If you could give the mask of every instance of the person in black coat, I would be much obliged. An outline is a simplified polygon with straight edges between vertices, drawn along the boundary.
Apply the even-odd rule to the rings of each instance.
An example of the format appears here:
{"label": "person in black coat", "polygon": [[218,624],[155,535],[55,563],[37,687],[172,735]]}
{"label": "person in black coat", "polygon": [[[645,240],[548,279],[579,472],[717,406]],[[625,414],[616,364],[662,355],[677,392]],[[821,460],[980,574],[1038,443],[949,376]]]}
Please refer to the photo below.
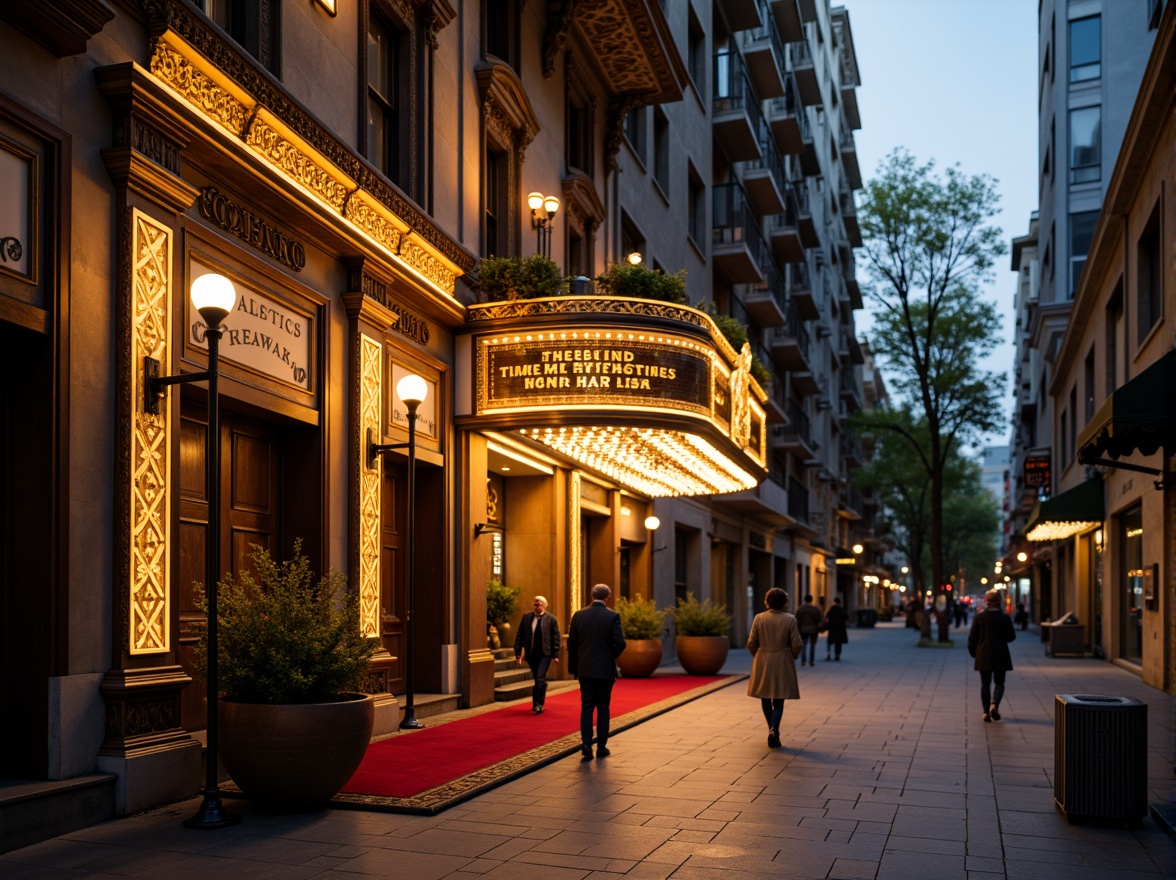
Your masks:
{"label": "person in black coat", "polygon": [[597,584],[592,589],[592,604],[576,612],[570,621],[568,643],[568,671],[578,677],[581,696],[581,717],[582,761],[592,759],[592,726],[594,709],[596,714],[597,759],[609,755],[607,744],[609,734],[611,693],[617,676],[616,659],[626,647],[619,615],[604,604],[612,591],[607,585]]}
{"label": "person in black coat", "polygon": [[[984,709],[983,721],[1000,721],[999,707],[1004,693],[1005,673],[1013,669],[1009,644],[1017,638],[1012,620],[1001,608],[1002,596],[1001,590],[993,589],[985,593],[986,607],[974,616],[968,640],[968,652],[975,660],[974,669],[981,673],[981,696]],[[989,692],[994,682],[996,688]]]}
{"label": "person in black coat", "polygon": [[558,624],[553,615],[546,612],[547,600],[542,596],[536,596],[533,605],[534,610],[523,615],[516,634],[514,649],[517,664],[522,665],[524,652],[534,680],[532,692],[532,713],[539,714],[543,712],[547,685],[546,677],[551,664],[558,662],[561,640]]}
{"label": "person in black coat", "polygon": [[[835,596],[832,604],[827,613],[825,619],[827,650],[826,661],[833,659],[840,662],[842,646],[848,642],[847,626],[848,614],[842,606],[840,598]],[[831,659],[830,650],[834,651],[834,655]]]}

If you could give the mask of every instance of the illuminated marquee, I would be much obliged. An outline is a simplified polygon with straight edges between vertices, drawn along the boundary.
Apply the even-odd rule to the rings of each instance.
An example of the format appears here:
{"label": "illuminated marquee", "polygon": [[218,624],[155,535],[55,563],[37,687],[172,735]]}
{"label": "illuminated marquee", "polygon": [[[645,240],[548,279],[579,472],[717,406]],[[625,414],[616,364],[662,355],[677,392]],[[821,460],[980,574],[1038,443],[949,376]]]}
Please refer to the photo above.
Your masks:
{"label": "illuminated marquee", "polygon": [[478,429],[511,430],[625,486],[650,497],[719,494],[753,488],[766,474],[766,397],[750,376],[750,351],[735,353],[707,316],[689,307],[607,297],[567,298],[471,306],[468,321],[476,332],[458,339],[473,381],[467,410],[458,412],[459,422]]}

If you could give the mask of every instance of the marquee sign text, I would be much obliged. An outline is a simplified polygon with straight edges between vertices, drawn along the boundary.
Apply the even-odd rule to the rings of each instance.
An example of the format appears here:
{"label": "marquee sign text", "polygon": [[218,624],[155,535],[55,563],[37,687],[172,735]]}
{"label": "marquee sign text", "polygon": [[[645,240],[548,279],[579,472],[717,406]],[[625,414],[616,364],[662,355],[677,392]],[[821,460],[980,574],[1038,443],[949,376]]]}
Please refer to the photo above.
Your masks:
{"label": "marquee sign text", "polygon": [[248,244],[270,257],[298,272],[305,268],[306,260],[304,246],[276,230],[246,207],[240,205],[221,194],[215,187],[207,186],[200,190],[199,209],[201,216],[217,224],[224,230],[235,234]]}

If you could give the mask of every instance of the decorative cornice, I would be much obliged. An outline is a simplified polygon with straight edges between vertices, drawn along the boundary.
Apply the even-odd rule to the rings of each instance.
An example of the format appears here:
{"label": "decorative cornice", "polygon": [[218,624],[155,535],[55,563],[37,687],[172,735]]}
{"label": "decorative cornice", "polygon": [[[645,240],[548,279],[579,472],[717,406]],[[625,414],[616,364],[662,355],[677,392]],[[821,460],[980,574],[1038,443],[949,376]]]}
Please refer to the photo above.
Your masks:
{"label": "decorative cornice", "polygon": [[[302,164],[284,153],[295,148],[349,190],[359,188],[368,192],[403,223],[422,242],[461,273],[473,271],[476,257],[445,233],[409,199],[295,101],[258,63],[225,39],[182,0],[141,0],[146,11],[153,41],[151,69],[156,76],[229,133],[238,138],[252,137],[251,126],[254,116],[281,139],[266,140],[271,134],[264,132],[256,136],[280,152],[283,171]],[[440,27],[450,20],[452,11],[443,0],[431,0]],[[336,195],[328,203],[342,205]],[[323,179],[329,193],[335,187]]]}
{"label": "decorative cornice", "polygon": [[103,0],[7,0],[4,11],[5,22],[24,33],[59,58],[81,54],[86,51],[87,42],[115,18],[115,11]]}
{"label": "decorative cornice", "polygon": [[582,172],[572,171],[562,181],[564,198],[569,214],[579,214],[585,226],[595,229],[603,224],[606,215],[604,207],[592,179]]}
{"label": "decorative cornice", "polygon": [[486,61],[474,70],[488,124],[497,124],[500,138],[508,131],[514,133],[513,140],[522,154],[540,131],[540,125],[517,73],[507,64],[497,61]]}

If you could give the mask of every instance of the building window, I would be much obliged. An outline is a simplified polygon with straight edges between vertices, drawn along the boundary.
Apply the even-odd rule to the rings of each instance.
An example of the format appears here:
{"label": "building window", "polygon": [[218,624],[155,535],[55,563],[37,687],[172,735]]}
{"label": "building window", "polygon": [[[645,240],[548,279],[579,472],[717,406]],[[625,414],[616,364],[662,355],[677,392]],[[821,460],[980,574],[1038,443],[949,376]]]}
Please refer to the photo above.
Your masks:
{"label": "building window", "polygon": [[1070,285],[1070,297],[1073,298],[1076,293],[1089,250],[1100,212],[1096,211],[1078,212],[1070,214],[1070,256],[1071,262]]}
{"label": "building window", "polygon": [[1138,267],[1136,309],[1138,317],[1137,344],[1141,344],[1162,316],[1163,306],[1163,282],[1160,229],[1160,206],[1157,202],[1137,242],[1137,263]]}
{"label": "building window", "polygon": [[689,571],[690,567],[689,540],[690,534],[684,530],[679,529],[675,531],[675,581],[674,585],[675,593],[675,602],[686,600],[689,587]]}
{"label": "building window", "polygon": [[1101,74],[1100,16],[1095,16],[1072,20],[1069,27],[1070,39],[1070,83],[1099,78]]}
{"label": "building window", "polygon": [[518,50],[519,39],[518,32],[518,8],[519,0],[485,0],[481,5],[483,12],[483,45],[485,55],[494,57],[504,62],[517,71],[519,67]]}
{"label": "building window", "polygon": [[689,15],[688,26],[688,55],[687,59],[689,74],[697,91],[700,95],[705,94],[705,77],[707,65],[706,34],[698,20],[692,5],[688,10]]}
{"label": "building window", "polygon": [[402,35],[378,15],[370,14],[367,43],[367,144],[366,157],[378,170],[395,183],[403,185],[400,175],[401,164],[399,104]]}
{"label": "building window", "polygon": [[1143,520],[1142,505],[1137,505],[1120,516],[1119,532],[1121,565],[1119,573],[1120,585],[1120,656],[1124,659],[1140,663],[1143,651],[1142,618],[1144,601],[1143,588]]}
{"label": "building window", "polygon": [[1070,111],[1070,183],[1094,182],[1101,180],[1101,107],[1097,105]]}
{"label": "building window", "polygon": [[592,177],[592,118],[590,105],[569,97],[567,109],[566,160],[568,169],[577,169]]}
{"label": "building window", "polygon": [[624,126],[624,132],[632,150],[643,166],[647,161],[646,108],[642,107],[633,110],[626,114]]}
{"label": "building window", "polygon": [[485,206],[483,254],[487,256],[508,256],[508,251],[506,190],[508,157],[506,153],[489,148],[486,153],[484,178],[485,184],[484,200]]}
{"label": "building window", "polygon": [[1095,351],[1092,345],[1085,360],[1084,367],[1084,384],[1083,389],[1085,401],[1085,422],[1088,423],[1093,416],[1095,411]]}
{"label": "building window", "polygon": [[646,263],[652,258],[646,251],[646,241],[627,213],[622,210],[621,225],[621,243],[619,259],[623,260],[633,253],[641,254]]}
{"label": "building window", "polygon": [[653,170],[654,178],[664,194],[669,198],[670,189],[669,154],[669,121],[659,108],[654,108],[653,162]]}
{"label": "building window", "polygon": [[1106,347],[1105,352],[1105,368],[1106,392],[1108,396],[1119,384],[1118,362],[1121,351],[1125,349],[1123,342],[1124,324],[1122,282],[1121,278],[1106,307],[1105,332]]}
{"label": "building window", "polygon": [[1076,385],[1070,389],[1068,411],[1070,416],[1069,423],[1069,431],[1066,439],[1067,445],[1067,457],[1063,460],[1067,463],[1071,461],[1076,454],[1077,425],[1078,421],[1077,390]]}
{"label": "building window", "polygon": [[208,17],[275,76],[280,76],[279,27],[281,3],[277,0],[196,0]]}
{"label": "building window", "polygon": [[1059,421],[1059,459],[1063,470],[1069,461],[1069,451],[1067,447],[1068,433],[1068,413],[1064,411],[1060,414]]}
{"label": "building window", "polygon": [[1154,30],[1159,27],[1159,23],[1163,9],[1163,0],[1146,0],[1147,20],[1148,30]]}
{"label": "building window", "polygon": [[704,247],[706,231],[706,186],[694,168],[690,166],[689,173],[689,206],[688,229],[691,240],[700,248]]}

